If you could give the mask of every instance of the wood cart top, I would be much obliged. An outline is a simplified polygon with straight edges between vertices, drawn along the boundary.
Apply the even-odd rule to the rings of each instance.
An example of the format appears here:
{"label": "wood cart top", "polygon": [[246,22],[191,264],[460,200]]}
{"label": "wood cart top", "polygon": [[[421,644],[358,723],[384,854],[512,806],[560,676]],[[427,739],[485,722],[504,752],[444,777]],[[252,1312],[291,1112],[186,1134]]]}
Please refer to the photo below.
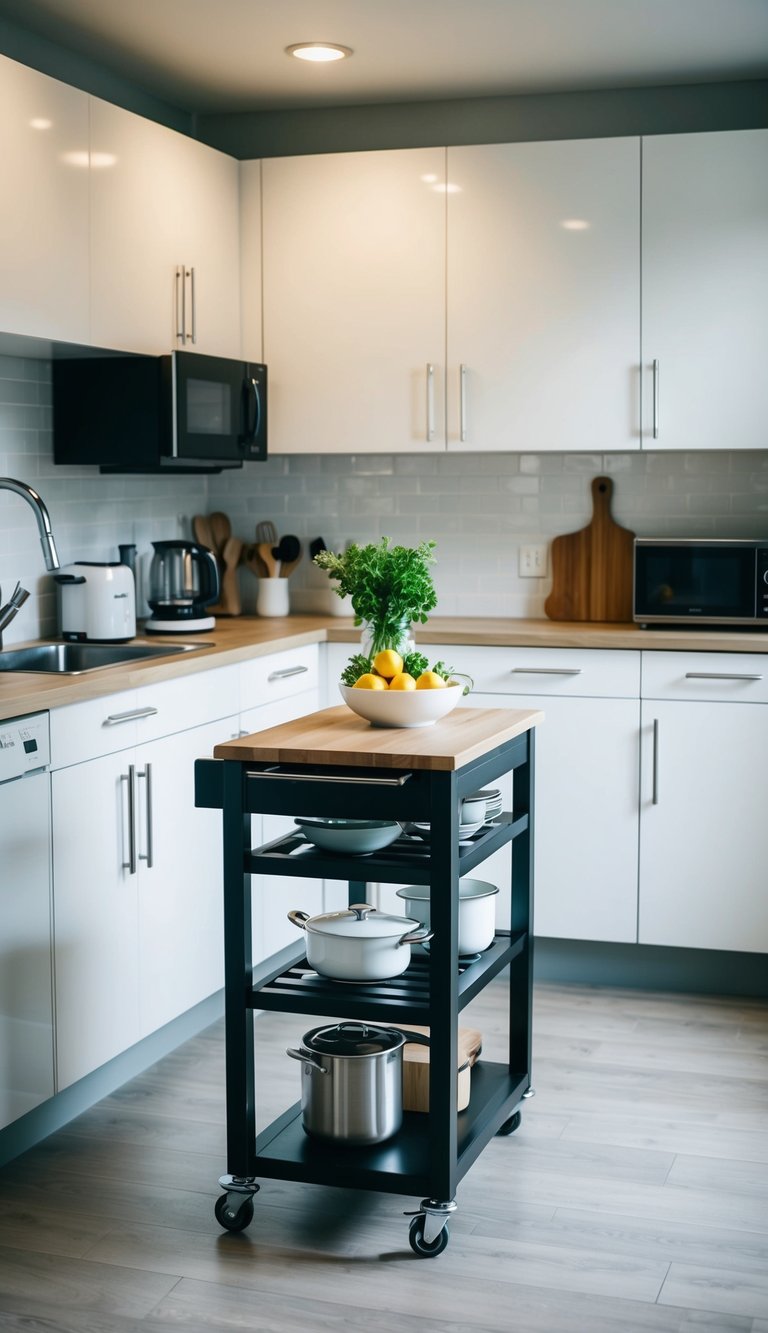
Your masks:
{"label": "wood cart top", "polygon": [[533,727],[543,720],[544,714],[537,710],[505,708],[456,708],[446,717],[430,726],[419,728],[381,728],[373,726],[341,704],[215,747],[214,758],[249,762],[400,769],[457,770]]}

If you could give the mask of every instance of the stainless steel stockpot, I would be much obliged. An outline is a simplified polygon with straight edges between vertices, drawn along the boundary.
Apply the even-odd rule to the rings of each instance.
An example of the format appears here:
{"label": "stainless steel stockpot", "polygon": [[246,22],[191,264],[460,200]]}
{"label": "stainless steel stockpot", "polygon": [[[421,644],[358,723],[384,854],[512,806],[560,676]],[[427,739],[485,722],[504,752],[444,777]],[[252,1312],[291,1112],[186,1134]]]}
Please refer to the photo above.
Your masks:
{"label": "stainless steel stockpot", "polygon": [[379,1143],[397,1133],[402,1123],[402,1057],[405,1043],[415,1041],[429,1045],[429,1038],[421,1034],[350,1021],[316,1028],[304,1034],[299,1049],[288,1049],[286,1054],[302,1063],[301,1099],[304,1130],[310,1135],[340,1143],[359,1146]]}

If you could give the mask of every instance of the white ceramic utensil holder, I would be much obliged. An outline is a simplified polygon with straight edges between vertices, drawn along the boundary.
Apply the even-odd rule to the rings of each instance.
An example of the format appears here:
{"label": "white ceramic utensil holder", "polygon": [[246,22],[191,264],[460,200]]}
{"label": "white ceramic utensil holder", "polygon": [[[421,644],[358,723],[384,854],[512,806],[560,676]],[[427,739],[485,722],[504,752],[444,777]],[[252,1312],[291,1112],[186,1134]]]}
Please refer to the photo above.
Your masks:
{"label": "white ceramic utensil holder", "polygon": [[277,578],[260,578],[258,587],[256,608],[259,615],[267,617],[276,617],[288,615],[289,611],[289,594],[288,579]]}

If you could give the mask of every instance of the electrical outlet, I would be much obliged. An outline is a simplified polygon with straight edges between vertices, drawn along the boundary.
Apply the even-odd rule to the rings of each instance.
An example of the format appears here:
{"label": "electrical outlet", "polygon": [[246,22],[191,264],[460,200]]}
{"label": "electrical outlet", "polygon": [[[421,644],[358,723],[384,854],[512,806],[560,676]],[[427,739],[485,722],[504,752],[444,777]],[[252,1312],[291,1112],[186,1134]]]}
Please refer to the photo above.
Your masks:
{"label": "electrical outlet", "polygon": [[519,576],[523,578],[545,578],[547,573],[547,544],[530,544],[519,546]]}

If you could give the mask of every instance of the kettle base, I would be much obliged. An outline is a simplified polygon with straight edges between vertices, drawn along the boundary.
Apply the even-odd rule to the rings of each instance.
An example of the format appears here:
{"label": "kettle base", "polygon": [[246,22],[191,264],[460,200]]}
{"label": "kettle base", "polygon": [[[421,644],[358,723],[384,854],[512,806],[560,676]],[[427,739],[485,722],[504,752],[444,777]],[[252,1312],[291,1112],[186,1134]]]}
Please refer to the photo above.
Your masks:
{"label": "kettle base", "polygon": [[147,620],[144,625],[144,630],[149,633],[160,633],[164,634],[175,633],[193,634],[214,629],[216,619],[212,616],[202,616],[204,617],[177,619],[164,619],[153,617]]}

